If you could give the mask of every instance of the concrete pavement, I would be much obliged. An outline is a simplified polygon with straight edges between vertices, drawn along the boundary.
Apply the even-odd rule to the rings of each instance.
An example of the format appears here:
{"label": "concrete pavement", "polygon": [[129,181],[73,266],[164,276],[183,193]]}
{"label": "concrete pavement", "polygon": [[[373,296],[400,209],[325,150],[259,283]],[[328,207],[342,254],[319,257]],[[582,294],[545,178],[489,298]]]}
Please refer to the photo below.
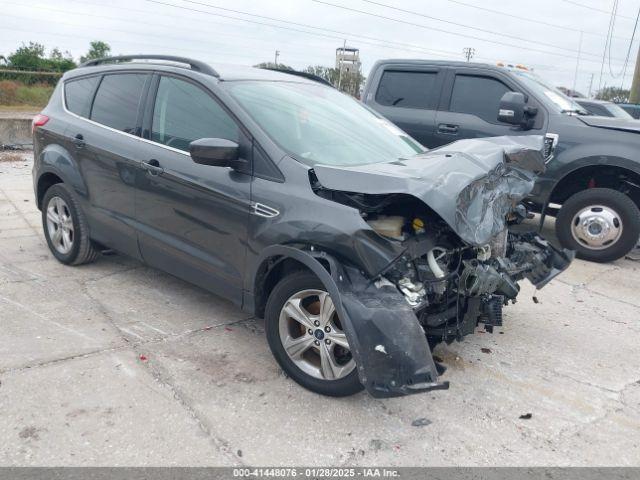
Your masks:
{"label": "concrete pavement", "polygon": [[526,283],[516,305],[505,308],[505,326],[492,335],[480,332],[459,343],[438,347],[436,353],[449,368],[443,378],[451,382],[451,390],[379,401],[364,393],[345,399],[324,398],[308,392],[283,376],[268,350],[261,320],[250,318],[229,303],[198,288],[119,255],[101,257],[94,265],[63,267],[49,253],[42,234],[40,215],[34,204],[29,153],[0,154],[0,465],[199,465],[511,465],[640,465],[640,264],[625,259],[605,266],[576,261],[570,270],[539,293]]}

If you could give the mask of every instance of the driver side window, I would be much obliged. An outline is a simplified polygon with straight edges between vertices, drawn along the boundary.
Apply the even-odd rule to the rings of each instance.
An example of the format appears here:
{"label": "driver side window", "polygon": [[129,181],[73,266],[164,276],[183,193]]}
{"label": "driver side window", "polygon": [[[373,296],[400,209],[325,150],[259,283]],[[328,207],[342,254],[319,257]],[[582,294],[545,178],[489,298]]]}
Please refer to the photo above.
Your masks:
{"label": "driver side window", "polygon": [[189,82],[172,77],[162,76],[160,80],[154,106],[151,134],[151,140],[181,150],[188,151],[190,142],[203,138],[221,138],[239,142],[239,128],[235,122],[219,104],[203,89]]}

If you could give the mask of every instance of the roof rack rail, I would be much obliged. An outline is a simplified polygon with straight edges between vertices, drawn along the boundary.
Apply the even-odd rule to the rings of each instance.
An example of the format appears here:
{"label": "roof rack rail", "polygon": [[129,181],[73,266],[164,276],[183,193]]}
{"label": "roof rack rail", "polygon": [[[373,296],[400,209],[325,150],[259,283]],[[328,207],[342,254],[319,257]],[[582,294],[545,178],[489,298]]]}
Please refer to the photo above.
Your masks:
{"label": "roof rack rail", "polygon": [[188,65],[193,70],[219,78],[220,76],[216,70],[206,63],[184,57],[152,54],[147,55],[143,54],[139,54],[137,55],[126,55],[100,58],[98,59],[90,60],[79,65],[79,68],[84,67],[95,66],[107,63],[115,63],[123,61],[138,60],[160,60],[176,62]]}
{"label": "roof rack rail", "polygon": [[293,70],[287,70],[270,67],[260,67],[263,69],[297,76],[301,77],[335,88],[330,82],[323,78],[317,75],[305,72]]}

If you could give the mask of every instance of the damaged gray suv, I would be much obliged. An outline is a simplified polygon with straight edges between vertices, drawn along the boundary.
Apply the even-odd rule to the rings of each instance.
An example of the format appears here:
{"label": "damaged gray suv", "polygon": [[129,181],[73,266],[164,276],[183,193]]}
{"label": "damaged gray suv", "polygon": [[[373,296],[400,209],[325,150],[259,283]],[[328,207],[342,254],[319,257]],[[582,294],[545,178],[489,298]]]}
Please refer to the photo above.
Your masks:
{"label": "damaged gray suv", "polygon": [[93,60],[64,75],[45,110],[34,119],[34,187],[49,249],[62,264],[77,265],[95,260],[102,249],[113,249],[223,296],[264,320],[267,339],[274,356],[287,375],[306,388],[325,395],[344,396],[365,389],[376,397],[389,397],[446,388],[430,350],[438,343],[459,340],[481,324],[487,331],[502,324],[502,307],[516,298],[523,277],[540,288],[569,265],[573,252],[557,250],[535,233],[514,233],[508,228],[528,216],[520,202],[532,189],[536,176],[544,170],[543,141],[540,137],[505,137],[460,141],[430,152],[369,108],[310,77],[242,67],[213,66],[189,59],[149,55]]}

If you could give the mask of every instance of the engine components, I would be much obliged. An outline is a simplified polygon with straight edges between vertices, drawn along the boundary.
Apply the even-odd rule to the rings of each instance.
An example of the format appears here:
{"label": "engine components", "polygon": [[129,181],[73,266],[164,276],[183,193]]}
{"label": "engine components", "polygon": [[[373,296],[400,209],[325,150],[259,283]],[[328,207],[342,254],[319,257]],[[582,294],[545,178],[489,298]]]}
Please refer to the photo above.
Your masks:
{"label": "engine components", "polygon": [[515,298],[520,290],[517,283],[506,275],[500,273],[491,265],[479,262],[475,259],[471,260],[467,260],[463,262],[464,268],[460,277],[460,288],[465,295],[476,297],[497,292],[504,295],[508,298]]}
{"label": "engine components", "polygon": [[398,281],[398,287],[405,297],[410,306],[415,307],[423,303],[425,298],[426,294],[425,288],[421,282],[412,282],[408,277],[404,277]]}
{"label": "engine components", "polygon": [[383,236],[397,240],[403,240],[404,238],[402,231],[405,221],[405,220],[402,216],[380,215],[375,219],[367,220],[367,222],[375,232]]}

